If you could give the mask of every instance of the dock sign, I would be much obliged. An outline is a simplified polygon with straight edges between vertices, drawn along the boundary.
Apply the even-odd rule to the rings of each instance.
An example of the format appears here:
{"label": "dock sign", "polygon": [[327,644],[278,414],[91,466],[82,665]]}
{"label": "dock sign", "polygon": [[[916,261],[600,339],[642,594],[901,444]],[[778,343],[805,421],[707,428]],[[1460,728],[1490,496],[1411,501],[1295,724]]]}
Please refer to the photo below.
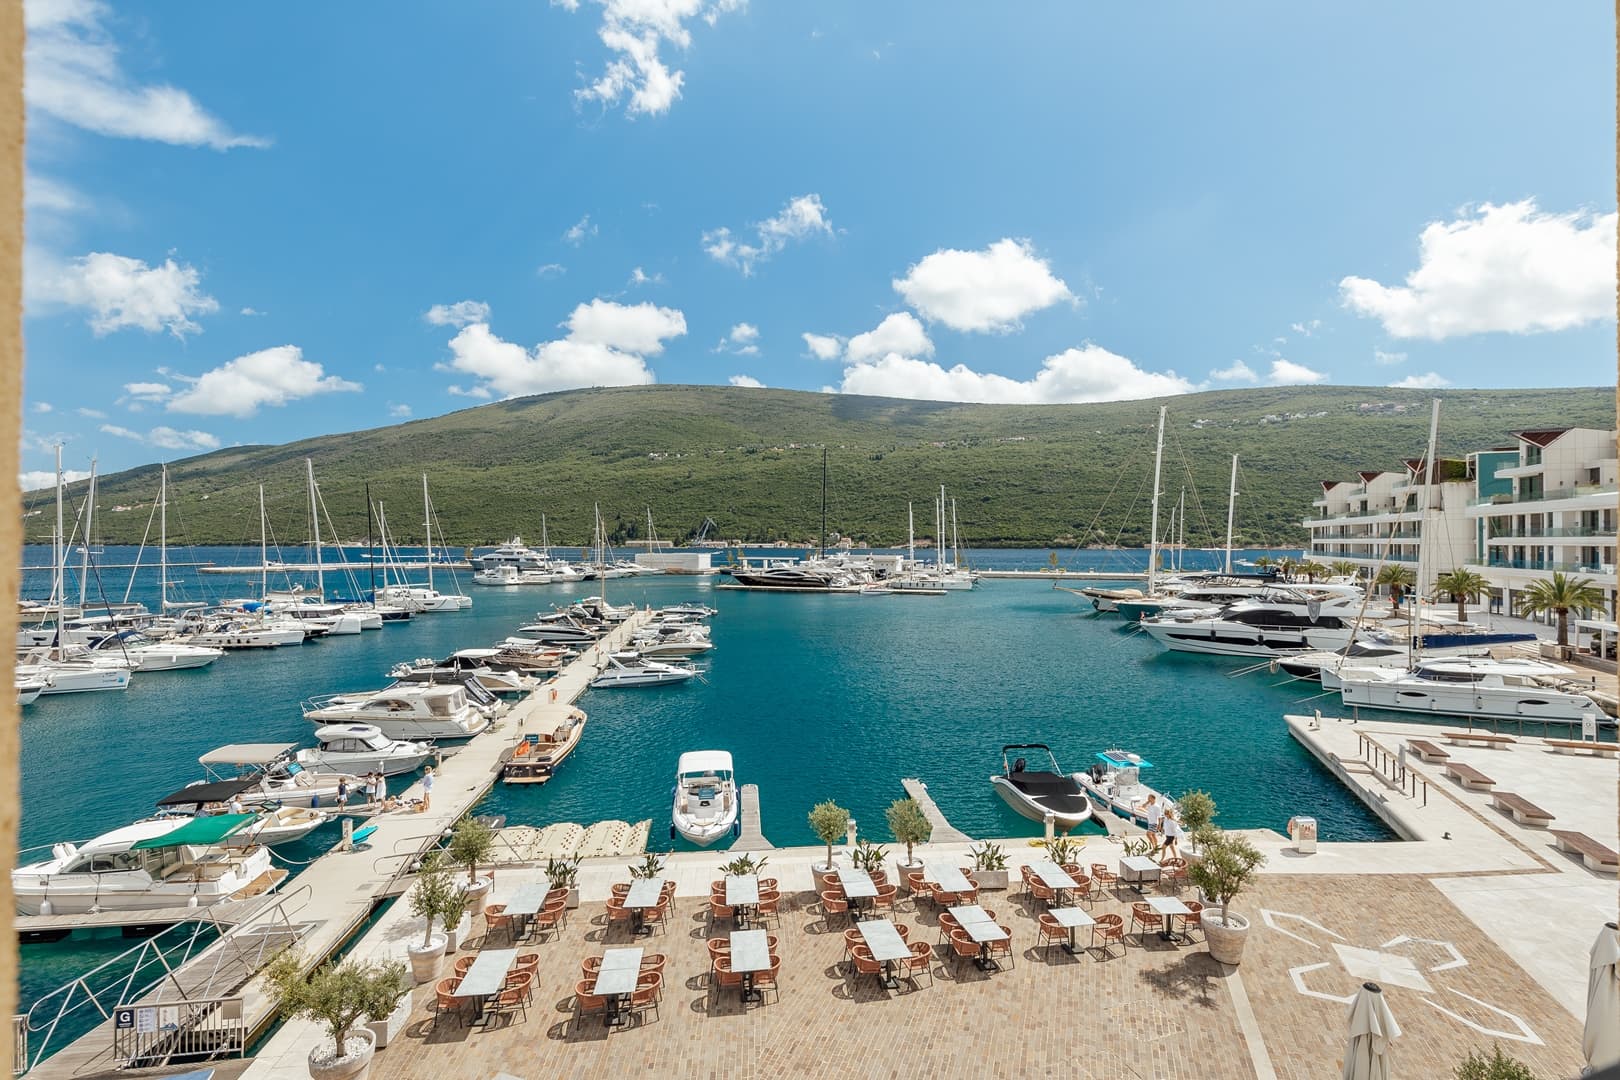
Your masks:
{"label": "dock sign", "polygon": [[134,1025],[134,1009],[121,1008],[115,1011],[115,1027],[118,1029],[133,1029]]}

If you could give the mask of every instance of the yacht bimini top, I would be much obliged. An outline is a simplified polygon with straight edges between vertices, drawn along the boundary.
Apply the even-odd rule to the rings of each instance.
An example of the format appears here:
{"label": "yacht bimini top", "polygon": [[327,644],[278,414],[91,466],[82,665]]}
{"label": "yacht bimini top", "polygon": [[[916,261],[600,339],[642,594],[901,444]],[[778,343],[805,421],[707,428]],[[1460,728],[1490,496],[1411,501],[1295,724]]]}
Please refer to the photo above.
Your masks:
{"label": "yacht bimini top", "polygon": [[136,841],[127,850],[134,851],[185,846],[211,846],[219,843],[239,830],[257,820],[258,814],[227,814],[190,818],[177,828]]}
{"label": "yacht bimini top", "polygon": [[713,774],[717,776],[731,774],[733,770],[732,754],[725,751],[694,751],[681,754],[678,760],[677,772],[682,776],[691,775]]}
{"label": "yacht bimini top", "polygon": [[223,746],[201,756],[198,760],[203,765],[226,765],[267,766],[276,762],[296,749],[299,744],[293,743],[248,743]]}
{"label": "yacht bimini top", "polygon": [[1126,751],[1111,750],[1097,753],[1096,757],[1108,766],[1119,769],[1134,768],[1140,769],[1153,768],[1152,763]]}
{"label": "yacht bimini top", "polygon": [[258,787],[260,782],[255,776],[234,779],[198,782],[187,786],[159,800],[156,805],[164,807],[213,803],[225,803],[239,793]]}

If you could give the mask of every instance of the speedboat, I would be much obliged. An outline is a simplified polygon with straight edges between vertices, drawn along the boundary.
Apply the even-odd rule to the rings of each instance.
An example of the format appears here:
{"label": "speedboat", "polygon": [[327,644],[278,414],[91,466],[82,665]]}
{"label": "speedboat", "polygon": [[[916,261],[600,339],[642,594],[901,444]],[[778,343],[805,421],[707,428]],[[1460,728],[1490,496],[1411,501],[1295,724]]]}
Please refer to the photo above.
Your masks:
{"label": "speedboat", "polygon": [[298,749],[294,757],[295,762],[308,771],[316,773],[339,773],[363,776],[374,772],[389,776],[413,772],[437,752],[430,743],[393,739],[383,734],[377,725],[354,723],[324,726],[315,731],[318,747]]}
{"label": "speedboat", "polygon": [[199,818],[169,817],[146,820],[116,829],[81,844],[57,843],[48,859],[16,867],[10,876],[18,915],[74,914],[112,910],[188,909],[258,894],[273,887],[286,872],[273,870],[266,847],[229,848],[223,842],[257,820],[254,814],[226,814]]}
{"label": "speedboat", "polygon": [[1152,767],[1151,763],[1128,751],[1111,749],[1096,755],[1098,761],[1087,771],[1074,774],[1074,778],[1084,790],[1099,811],[1107,811],[1145,828],[1148,824],[1144,807],[1149,796],[1156,796],[1160,807],[1173,807],[1174,803],[1164,794],[1141,782],[1140,771]]}
{"label": "speedboat", "polygon": [[463,649],[442,660],[423,658],[401,663],[390,669],[389,677],[402,682],[448,683],[461,681],[460,676],[473,676],[486,689],[495,694],[522,694],[533,690],[538,684],[536,679],[511,670],[498,670],[491,666],[492,661],[497,662],[500,654],[498,649]]}
{"label": "speedboat", "polygon": [[[197,782],[159,801],[159,806],[180,806],[214,802],[225,803],[234,798],[250,809],[268,805],[283,805],[308,808],[337,805],[340,784],[358,801],[362,790],[362,781],[355,775],[307,770],[295,760],[297,745],[291,743],[228,744],[202,755],[198,760],[208,774],[208,780]],[[235,775],[226,775],[233,768]]]}
{"label": "speedboat", "polygon": [[711,617],[718,614],[718,610],[698,603],[682,603],[661,608],[660,615],[665,616],[693,616],[701,619]]}
{"label": "speedboat", "polygon": [[494,646],[494,654],[488,661],[489,666],[497,670],[506,670],[522,673],[528,672],[551,673],[559,671],[565,659],[572,654],[571,650],[545,645],[526,638],[508,637]]}
{"label": "speedboat", "polygon": [[1133,588],[1118,589],[1095,587],[1087,587],[1074,591],[1090,600],[1096,611],[1105,613],[1117,611],[1120,601],[1141,599],[1145,594],[1139,589]]}
{"label": "speedboat", "polygon": [[126,660],[133,671],[153,672],[195,669],[208,666],[224,654],[223,649],[175,641],[153,641],[136,631],[124,631],[98,640],[91,651]]}
{"label": "speedboat", "polygon": [[252,794],[258,783],[255,777],[244,777],[233,780],[201,782],[187,786],[159,801],[160,817],[207,817],[233,813],[253,813],[257,819],[220,842],[229,847],[273,846],[298,840],[332,820],[327,812],[318,808],[258,803],[250,805],[245,796]]}
{"label": "speedboat", "polygon": [[695,668],[645,659],[637,652],[615,652],[607,655],[603,660],[604,666],[590,682],[591,688],[634,687],[680,683],[694,678],[698,673]]}
{"label": "speedboat", "polygon": [[653,658],[666,657],[684,657],[696,655],[712,650],[715,646],[709,639],[706,628],[695,626],[685,626],[662,632],[652,628],[637,634],[631,640],[630,647],[644,656]]}
{"label": "speedboat", "polygon": [[727,751],[710,751],[684,752],[678,760],[676,783],[673,796],[672,830],[697,846],[705,847],[739,828],[739,803],[733,768],[732,755]]}
{"label": "speedboat", "polygon": [[510,784],[544,784],[553,776],[557,766],[573,752],[582,736],[587,717],[581,709],[571,708],[564,720],[548,733],[527,733],[513,750],[511,756],[503,765],[501,773],[502,782]]}
{"label": "speedboat", "polygon": [[1420,660],[1414,669],[1345,667],[1321,670],[1324,689],[1339,691],[1345,705],[1454,716],[1513,719],[1530,718],[1578,723],[1589,715],[1604,723],[1614,722],[1581,684],[1572,681],[1575,671],[1561,665],[1528,658],[1449,657]]}
{"label": "speedboat", "polygon": [[517,636],[524,640],[543,644],[588,646],[604,634],[606,628],[593,625],[565,614],[538,615],[536,622],[518,627]]}
{"label": "speedboat", "polygon": [[388,738],[444,741],[469,739],[487,729],[492,719],[470,701],[465,688],[459,685],[401,684],[374,693],[353,695],[333,695],[308,701],[304,708],[304,718],[318,724],[347,723],[374,723]]}
{"label": "speedboat", "polygon": [[[1005,802],[1014,810],[1031,821],[1044,822],[1050,814],[1057,829],[1066,833],[1092,816],[1091,802],[1074,777],[1063,773],[1050,749],[1044,744],[1009,744],[1002,748],[1004,768],[1002,774],[993,774],[989,779]],[[1018,757],[1009,764],[1008,753],[1019,750],[1037,750],[1046,754],[1051,766],[1050,771],[1030,770],[1025,757]]]}

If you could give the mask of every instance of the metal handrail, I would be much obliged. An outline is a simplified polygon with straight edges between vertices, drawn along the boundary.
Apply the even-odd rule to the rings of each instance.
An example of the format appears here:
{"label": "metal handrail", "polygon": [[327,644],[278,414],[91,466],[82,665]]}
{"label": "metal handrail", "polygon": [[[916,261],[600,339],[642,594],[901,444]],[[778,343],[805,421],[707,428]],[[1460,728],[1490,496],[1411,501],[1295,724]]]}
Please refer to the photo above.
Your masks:
{"label": "metal handrail", "polygon": [[1407,768],[1402,755],[1392,754],[1364,732],[1357,732],[1359,756],[1384,777],[1399,786],[1404,794],[1410,793],[1413,798],[1419,798],[1419,784],[1422,789],[1422,805],[1426,807],[1429,785],[1427,779],[1416,772]]}

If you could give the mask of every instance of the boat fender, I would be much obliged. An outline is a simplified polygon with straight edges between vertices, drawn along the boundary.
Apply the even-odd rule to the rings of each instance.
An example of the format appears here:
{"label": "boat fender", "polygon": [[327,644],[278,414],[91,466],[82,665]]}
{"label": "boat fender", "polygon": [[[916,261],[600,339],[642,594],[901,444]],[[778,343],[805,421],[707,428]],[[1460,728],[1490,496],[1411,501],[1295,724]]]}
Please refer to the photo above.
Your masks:
{"label": "boat fender", "polygon": [[675,824],[672,822],[669,828],[669,837],[672,841],[676,839],[677,835],[677,830]]}
{"label": "boat fender", "polygon": [[734,837],[740,838],[742,831],[741,821],[738,820],[733,823],[731,830]]}

